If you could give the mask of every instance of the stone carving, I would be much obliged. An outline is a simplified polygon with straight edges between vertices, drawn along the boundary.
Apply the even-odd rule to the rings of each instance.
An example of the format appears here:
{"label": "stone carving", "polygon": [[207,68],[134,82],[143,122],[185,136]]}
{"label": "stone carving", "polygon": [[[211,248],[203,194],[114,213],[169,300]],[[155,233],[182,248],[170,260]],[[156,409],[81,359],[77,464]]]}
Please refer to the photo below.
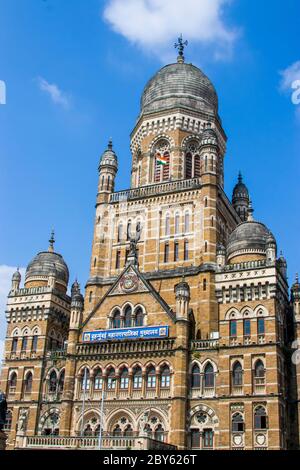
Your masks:
{"label": "stone carving", "polygon": [[18,424],[18,432],[24,432],[26,431],[28,416],[28,410],[24,409],[20,411],[19,419]]}

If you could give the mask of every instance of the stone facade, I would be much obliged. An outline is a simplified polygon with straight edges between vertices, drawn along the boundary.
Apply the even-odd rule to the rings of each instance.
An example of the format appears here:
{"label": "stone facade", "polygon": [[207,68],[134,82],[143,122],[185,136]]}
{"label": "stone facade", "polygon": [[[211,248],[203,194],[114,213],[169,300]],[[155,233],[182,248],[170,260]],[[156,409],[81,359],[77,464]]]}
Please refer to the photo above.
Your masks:
{"label": "stone facade", "polygon": [[[37,255],[27,269],[24,287],[20,287],[20,274],[15,272],[5,314],[8,323],[0,388],[7,394],[8,408],[6,429],[8,449],[41,447],[88,448],[103,447],[126,448],[161,448],[168,445],[183,449],[294,449],[299,447],[299,414],[297,405],[300,372],[295,357],[296,343],[300,333],[299,301],[300,287],[298,281],[294,284],[290,300],[285,259],[277,257],[276,240],[265,226],[254,221],[248,191],[240,177],[231,202],[224,192],[223,162],[226,150],[226,138],[217,109],[217,98],[212,84],[200,70],[186,64],[180,56],[178,63],[166,67],[149,82],[144,91],[140,116],[131,136],[132,166],[131,189],[114,192],[118,161],[111,142],[101,158],[90,272],[83,299],[77,281],[73,284],[70,297],[67,293],[69,272],[61,256],[54,252],[54,236],[50,241],[49,250]],[[101,330],[123,335],[121,339],[91,341],[88,333]],[[125,339],[139,328],[144,328],[144,337],[137,339]]]}

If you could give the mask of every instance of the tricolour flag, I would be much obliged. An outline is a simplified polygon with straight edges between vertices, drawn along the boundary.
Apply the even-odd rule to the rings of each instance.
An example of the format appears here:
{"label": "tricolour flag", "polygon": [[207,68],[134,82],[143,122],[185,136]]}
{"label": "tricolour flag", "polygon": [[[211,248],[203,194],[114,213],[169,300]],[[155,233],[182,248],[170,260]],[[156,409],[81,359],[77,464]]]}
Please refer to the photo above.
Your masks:
{"label": "tricolour flag", "polygon": [[166,165],[168,162],[168,157],[162,156],[159,154],[157,154],[156,158],[157,164],[162,165]]}

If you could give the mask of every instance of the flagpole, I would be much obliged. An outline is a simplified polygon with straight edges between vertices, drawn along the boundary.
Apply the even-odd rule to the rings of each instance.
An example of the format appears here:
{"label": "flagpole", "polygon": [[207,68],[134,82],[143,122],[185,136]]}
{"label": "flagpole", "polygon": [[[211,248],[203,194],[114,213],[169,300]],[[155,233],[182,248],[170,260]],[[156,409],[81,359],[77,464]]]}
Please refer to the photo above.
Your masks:
{"label": "flagpole", "polygon": [[104,403],[105,395],[104,386],[104,382],[102,382],[102,396],[100,410],[100,423],[99,440],[99,450],[103,449],[102,448],[102,440],[103,426],[104,422],[103,424]]}
{"label": "flagpole", "polygon": [[87,367],[85,367],[84,378],[83,396],[82,407],[82,414],[81,431],[81,437],[83,437],[84,429],[84,420],[85,402],[86,394],[87,376]]}

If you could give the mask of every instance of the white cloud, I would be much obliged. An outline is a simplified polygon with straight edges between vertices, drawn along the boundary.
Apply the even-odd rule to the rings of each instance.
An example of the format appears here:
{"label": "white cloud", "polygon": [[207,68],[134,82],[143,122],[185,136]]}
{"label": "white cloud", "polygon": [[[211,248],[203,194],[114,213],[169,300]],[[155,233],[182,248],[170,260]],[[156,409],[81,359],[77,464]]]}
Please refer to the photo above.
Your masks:
{"label": "white cloud", "polygon": [[146,50],[159,55],[163,59],[170,46],[181,32],[185,39],[195,42],[199,42],[206,46],[212,44],[215,48],[214,54],[216,59],[231,51],[233,43],[237,36],[237,31],[226,26],[223,19],[223,8],[230,4],[232,0],[118,0],[108,0],[103,15],[115,31]]}
{"label": "white cloud", "polygon": [[68,95],[61,90],[60,89],[56,84],[50,84],[48,81],[41,77],[39,77],[38,80],[38,84],[40,89],[47,94],[48,94],[53,102],[54,103],[61,106],[65,108],[69,108],[70,104],[70,99]]}
{"label": "white cloud", "polygon": [[[13,274],[18,268],[5,265],[0,265],[0,360],[1,362],[3,347],[3,339],[5,338],[6,328],[6,321],[5,312],[6,308],[7,296],[10,290],[11,284],[11,279]],[[20,272],[23,279],[24,278],[25,272],[25,268],[20,268]]]}
{"label": "white cloud", "polygon": [[295,81],[300,80],[300,61],[296,61],[296,62],[289,66],[289,67],[282,71],[280,71],[281,79],[280,87],[282,91],[291,91],[292,89],[292,85]]}

